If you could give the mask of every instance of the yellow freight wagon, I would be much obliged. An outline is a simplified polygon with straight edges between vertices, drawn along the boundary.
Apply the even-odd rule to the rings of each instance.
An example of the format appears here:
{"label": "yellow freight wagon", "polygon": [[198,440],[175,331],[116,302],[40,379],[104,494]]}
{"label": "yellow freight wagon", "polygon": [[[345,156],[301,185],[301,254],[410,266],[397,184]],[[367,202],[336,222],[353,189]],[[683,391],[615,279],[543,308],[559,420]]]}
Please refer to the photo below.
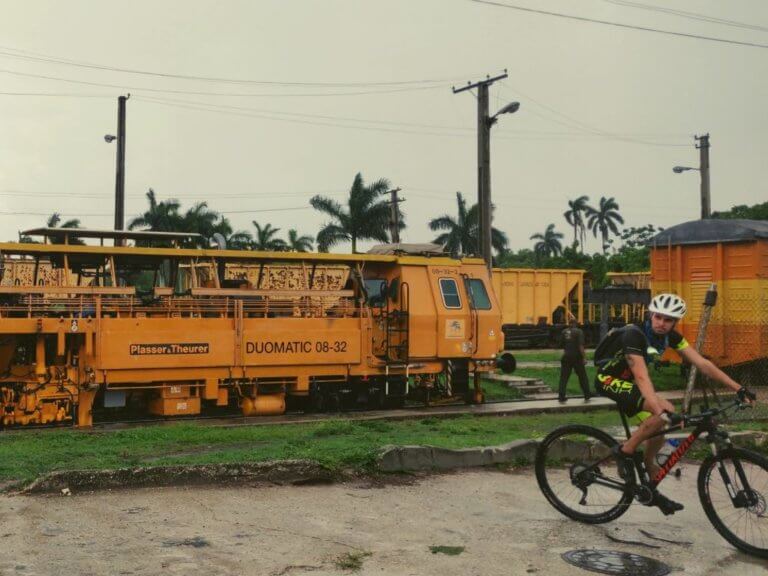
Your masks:
{"label": "yellow freight wagon", "polygon": [[680,325],[685,337],[695,343],[705,293],[711,284],[716,282],[719,296],[710,321],[703,352],[720,366],[763,365],[768,358],[768,222],[745,220],[719,220],[711,219],[684,223],[665,230],[653,239],[651,251],[651,276],[653,293],[672,292],[684,297],[688,306],[688,313]]}
{"label": "yellow freight wagon", "polygon": [[584,281],[584,270],[553,269],[531,269],[495,268],[492,274],[493,287],[501,309],[502,322],[508,343],[525,342],[532,344],[544,344],[550,340],[550,326],[565,324],[571,318],[576,318],[580,325],[584,322],[583,305]]}
{"label": "yellow freight wagon", "polygon": [[482,259],[390,254],[343,255],[196,249],[73,245],[72,238],[133,240],[142,245],[177,243],[197,235],[169,233],[39,229],[24,233],[58,240],[56,244],[0,243],[0,383],[1,421],[4,426],[73,421],[81,426],[91,425],[95,414],[107,416],[112,411],[171,416],[193,415],[218,409],[237,409],[245,416],[283,413],[288,406],[308,410],[398,406],[409,396],[426,401],[438,397],[483,401],[478,375],[496,368],[503,345],[500,308]]}
{"label": "yellow freight wagon", "polygon": [[[648,270],[647,272],[608,272],[606,275],[608,279],[608,287],[615,288],[645,290],[649,290],[651,274]],[[608,311],[610,325],[616,325],[641,322],[644,318],[645,312],[645,305],[641,303],[610,305]],[[600,323],[601,306],[597,304],[587,304],[586,322],[591,325]]]}

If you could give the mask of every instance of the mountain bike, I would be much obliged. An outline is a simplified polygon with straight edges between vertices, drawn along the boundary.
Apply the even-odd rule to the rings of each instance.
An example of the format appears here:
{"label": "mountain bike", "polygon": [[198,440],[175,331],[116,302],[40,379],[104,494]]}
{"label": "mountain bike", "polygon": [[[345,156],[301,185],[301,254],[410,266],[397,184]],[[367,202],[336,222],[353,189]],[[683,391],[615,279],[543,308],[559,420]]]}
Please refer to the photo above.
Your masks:
{"label": "mountain bike", "polygon": [[[681,428],[693,427],[693,431],[660,464],[660,470],[654,478],[649,477],[641,453],[628,456],[619,453],[617,440],[601,430],[587,425],[568,425],[557,428],[542,441],[537,451],[535,465],[536,477],[541,491],[552,506],[571,519],[592,524],[608,522],[622,516],[634,501],[653,506],[658,496],[657,487],[702,434],[712,451],[700,464],[697,484],[700,501],[708,518],[718,533],[739,550],[763,558],[768,558],[768,459],[759,453],[732,446],[728,432],[720,428],[717,418],[729,411],[746,408],[746,404],[736,401],[722,408],[705,410],[695,415],[670,415],[672,425]],[[629,427],[626,417],[622,414],[624,426],[629,437]],[[669,428],[654,435],[659,436],[671,432]]]}

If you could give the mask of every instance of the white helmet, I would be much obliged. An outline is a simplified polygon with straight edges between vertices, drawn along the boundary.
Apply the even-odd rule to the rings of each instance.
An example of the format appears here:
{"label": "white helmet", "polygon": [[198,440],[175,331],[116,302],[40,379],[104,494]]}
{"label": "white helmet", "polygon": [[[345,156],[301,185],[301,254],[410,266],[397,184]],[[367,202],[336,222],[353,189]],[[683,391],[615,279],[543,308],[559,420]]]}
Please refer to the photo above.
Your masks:
{"label": "white helmet", "polygon": [[677,319],[683,318],[687,310],[684,300],[675,294],[667,293],[663,293],[654,297],[648,307],[648,311]]}

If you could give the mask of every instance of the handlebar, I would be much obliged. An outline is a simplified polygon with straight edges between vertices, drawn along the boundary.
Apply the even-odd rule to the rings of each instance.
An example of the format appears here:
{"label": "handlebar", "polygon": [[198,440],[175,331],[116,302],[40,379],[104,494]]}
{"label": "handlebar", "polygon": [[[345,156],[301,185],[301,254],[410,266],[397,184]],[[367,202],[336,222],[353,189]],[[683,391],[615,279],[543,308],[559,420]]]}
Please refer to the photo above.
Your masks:
{"label": "handlebar", "polygon": [[677,427],[684,428],[699,424],[705,421],[710,420],[717,416],[735,408],[739,410],[746,409],[752,405],[737,399],[731,403],[721,408],[714,408],[703,411],[697,414],[682,414],[665,412],[660,416],[668,423],[670,427]]}

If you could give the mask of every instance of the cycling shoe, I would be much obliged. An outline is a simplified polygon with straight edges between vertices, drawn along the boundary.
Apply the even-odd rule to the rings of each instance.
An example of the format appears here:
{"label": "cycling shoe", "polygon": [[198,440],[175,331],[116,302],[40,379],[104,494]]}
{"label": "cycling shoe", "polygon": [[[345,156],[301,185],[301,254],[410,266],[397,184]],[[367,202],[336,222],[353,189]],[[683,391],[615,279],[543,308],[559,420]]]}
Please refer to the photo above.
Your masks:
{"label": "cycling shoe", "polygon": [[664,515],[671,515],[684,509],[684,505],[668,498],[659,492],[655,492],[652,501],[647,505],[658,507]]}

